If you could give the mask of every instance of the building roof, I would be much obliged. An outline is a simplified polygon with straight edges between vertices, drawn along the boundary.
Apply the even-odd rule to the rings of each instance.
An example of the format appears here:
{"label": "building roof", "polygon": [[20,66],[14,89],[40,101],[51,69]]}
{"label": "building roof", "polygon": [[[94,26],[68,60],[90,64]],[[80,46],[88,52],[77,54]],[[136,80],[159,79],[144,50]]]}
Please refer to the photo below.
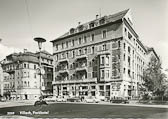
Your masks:
{"label": "building roof", "polygon": [[[100,18],[92,20],[92,21],[82,24],[81,24],[75,28],[70,28],[75,30],[74,34],[70,34],[70,32],[68,32],[57,38],[51,41],[52,42],[66,38],[72,35],[76,34],[80,32],[80,33],[84,31],[86,31],[90,29],[92,29],[92,28],[88,28],[88,25],[92,23],[98,23],[101,19],[105,19],[105,22],[106,23],[97,25],[93,28],[98,27],[109,23],[115,22],[122,19],[126,14],[129,10],[129,9],[122,11],[114,14],[112,15],[100,17]],[[78,31],[79,26],[82,26],[84,29],[82,31]]]}
{"label": "building roof", "polygon": [[[39,54],[38,55],[39,51],[38,53],[34,53],[30,52],[27,51],[27,52],[14,53],[7,56],[6,55],[6,59],[8,59],[11,61],[5,62],[5,58],[2,63],[5,64],[16,62],[20,61],[21,62],[28,62],[39,63],[39,58],[38,60]],[[44,58],[48,59],[53,60],[52,57],[52,56],[49,52],[45,51],[42,51],[41,56],[43,58]]]}
{"label": "building roof", "polygon": [[156,52],[155,51],[153,47],[147,47],[146,45],[147,54],[150,54],[148,53],[153,52],[157,59],[159,60],[160,59]]}

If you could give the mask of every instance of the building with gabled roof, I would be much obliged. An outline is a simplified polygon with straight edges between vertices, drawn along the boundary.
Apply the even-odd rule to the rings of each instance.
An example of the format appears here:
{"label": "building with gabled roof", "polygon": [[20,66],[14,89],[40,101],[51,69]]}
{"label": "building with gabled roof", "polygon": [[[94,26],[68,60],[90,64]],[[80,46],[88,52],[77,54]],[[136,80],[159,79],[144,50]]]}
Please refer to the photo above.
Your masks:
{"label": "building with gabled roof", "polygon": [[69,96],[95,96],[99,98],[108,98],[106,99],[117,97],[133,98],[139,96],[139,85],[141,85],[143,80],[142,77],[143,73],[146,63],[147,50],[144,46],[139,39],[139,37],[134,28],[133,22],[131,17],[131,13],[130,8],[112,15],[104,16],[83,24],[79,24],[76,28],[71,28],[68,32],[61,36],[51,41],[53,44],[54,70],[53,91],[54,95]]}

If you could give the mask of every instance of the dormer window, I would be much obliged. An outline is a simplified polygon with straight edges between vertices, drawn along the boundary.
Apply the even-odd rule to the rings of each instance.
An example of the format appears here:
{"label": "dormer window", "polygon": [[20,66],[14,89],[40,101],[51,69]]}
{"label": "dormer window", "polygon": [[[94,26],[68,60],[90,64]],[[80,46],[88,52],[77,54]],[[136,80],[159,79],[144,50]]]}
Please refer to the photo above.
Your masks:
{"label": "dormer window", "polygon": [[93,22],[89,24],[90,28],[93,28],[94,26],[94,22]]}
{"label": "dormer window", "polygon": [[102,18],[99,22],[100,26],[101,25],[105,23],[105,18]]}
{"label": "dormer window", "polygon": [[78,26],[78,31],[80,31],[78,32],[83,31],[84,26],[83,25],[79,25],[81,26]]}
{"label": "dormer window", "polygon": [[70,30],[70,34],[73,34],[75,30],[76,29],[72,28]]}

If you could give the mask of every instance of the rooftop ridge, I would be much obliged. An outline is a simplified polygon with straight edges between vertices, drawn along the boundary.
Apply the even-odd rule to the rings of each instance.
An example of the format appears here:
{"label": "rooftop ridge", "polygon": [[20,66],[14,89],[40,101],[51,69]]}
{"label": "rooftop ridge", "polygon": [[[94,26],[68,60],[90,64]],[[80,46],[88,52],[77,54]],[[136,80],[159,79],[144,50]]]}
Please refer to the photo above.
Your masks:
{"label": "rooftop ridge", "polygon": [[[126,10],[121,11],[111,15],[106,16],[106,15],[96,19],[92,20],[88,22],[86,22],[77,26],[78,27],[76,27],[72,29],[78,30],[76,29],[80,26],[82,26],[82,25],[86,27],[86,25],[88,25],[90,23],[95,22],[104,18],[106,18],[108,22],[109,24],[109,22],[113,22],[123,18],[130,9],[126,9]],[[64,38],[71,35],[69,31],[65,33],[59,37],[49,42],[57,41],[56,40]],[[83,31],[85,31],[89,29],[89,28],[85,30]],[[79,33],[77,32],[73,34]]]}

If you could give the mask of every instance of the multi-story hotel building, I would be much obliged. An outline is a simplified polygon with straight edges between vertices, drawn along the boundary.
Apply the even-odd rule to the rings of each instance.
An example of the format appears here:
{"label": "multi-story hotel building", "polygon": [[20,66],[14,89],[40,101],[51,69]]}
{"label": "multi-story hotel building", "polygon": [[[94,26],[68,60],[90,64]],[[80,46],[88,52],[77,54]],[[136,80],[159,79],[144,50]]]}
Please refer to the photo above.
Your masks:
{"label": "multi-story hotel building", "polygon": [[87,23],[79,24],[76,28],[72,28],[66,33],[62,36],[52,41],[53,45],[54,69],[53,91],[54,95],[84,96],[95,96],[116,97],[133,97],[138,96],[139,85],[142,83],[142,77],[146,61],[147,50],[141,42],[138,35],[134,29],[133,22],[131,17],[130,10],[126,10],[112,15],[101,17]]}
{"label": "multi-story hotel building", "polygon": [[41,54],[41,61],[43,70],[43,74],[41,76],[41,91],[40,90],[40,75],[38,74],[39,64],[39,52],[35,53],[29,52],[25,50],[24,53],[14,53],[7,56],[6,57],[2,62],[2,65],[4,77],[3,86],[4,84],[4,94],[8,95],[7,96],[7,98],[18,99],[37,99],[40,95],[41,92],[44,96],[45,95],[52,95],[52,90],[53,68],[53,60],[52,55],[45,51],[42,51]]}

